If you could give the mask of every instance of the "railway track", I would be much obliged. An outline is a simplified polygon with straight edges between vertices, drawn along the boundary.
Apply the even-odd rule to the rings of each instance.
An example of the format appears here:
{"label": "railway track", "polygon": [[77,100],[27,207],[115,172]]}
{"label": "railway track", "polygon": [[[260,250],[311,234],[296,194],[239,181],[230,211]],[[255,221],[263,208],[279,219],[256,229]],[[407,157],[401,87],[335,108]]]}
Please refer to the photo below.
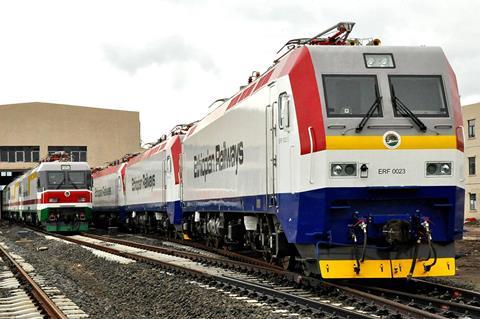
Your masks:
{"label": "railway track", "polygon": [[177,247],[162,247],[134,242],[121,239],[89,234],[72,236],[55,235],[68,241],[121,256],[157,265],[172,271],[186,273],[195,280],[216,288],[223,290],[239,291],[240,295],[256,296],[261,300],[279,303],[290,309],[299,310],[300,313],[312,313],[314,317],[329,316],[345,318],[468,318],[459,316],[448,309],[416,303],[417,299],[407,304],[399,300],[373,293],[339,284],[327,282],[286,271],[270,265],[255,265],[240,261],[232,260],[223,256],[213,256],[209,253],[203,254],[186,251]]}
{"label": "railway track", "polygon": [[409,280],[401,280],[390,282],[388,286],[380,282],[372,283],[365,282],[361,284],[352,285],[350,282],[348,286],[364,291],[391,299],[405,304],[424,309],[428,311],[437,312],[440,308],[443,316],[450,318],[480,318],[480,293],[473,291],[456,287],[449,286],[420,279],[413,279]]}
{"label": "railway track", "polygon": [[[201,243],[193,241],[189,241],[168,237],[158,236],[154,235],[149,237],[137,236],[139,238],[144,238],[148,240],[155,240],[159,241],[161,246],[171,247],[178,250],[184,250],[193,253],[205,254],[207,252],[213,255],[222,256],[235,261],[238,261],[260,266],[263,266],[276,269],[284,269],[281,267],[257,258],[248,256],[244,254],[224,249],[217,248]],[[105,236],[105,234],[95,234],[88,232],[90,233],[81,233],[85,236]],[[121,242],[121,239],[111,237],[107,237],[113,240],[120,240],[117,242]],[[125,240],[124,243],[129,241]]]}
{"label": "railway track", "polygon": [[[413,279],[408,281],[402,280],[397,280],[393,290],[391,286],[391,280],[386,287],[382,285],[383,282],[362,282],[362,285],[357,285],[328,282],[322,282],[326,285],[349,292],[353,295],[367,299],[373,299],[374,303],[379,303],[388,308],[393,308],[402,313],[408,313],[412,308],[428,313],[431,318],[480,318],[480,293],[460,288],[443,285],[419,279]],[[279,276],[283,276],[292,282],[307,281],[311,285],[316,286],[315,279],[307,278],[300,279],[293,274],[285,271],[279,267],[262,261],[233,252],[214,248],[201,244],[187,241],[173,240],[173,252],[163,250],[164,253],[171,253],[182,257],[209,263],[218,264],[225,263],[225,259],[214,261],[210,258],[203,258],[197,255],[198,251],[206,250],[212,254],[239,261],[247,264],[235,264],[247,271],[252,269],[250,261],[255,260],[251,263],[268,269],[262,269],[263,273],[272,272]],[[89,234],[82,234],[90,237],[113,242],[125,245],[132,245],[146,249],[162,252],[161,248],[157,246],[141,244],[126,240]],[[195,250],[185,253],[180,253],[177,248],[187,246]],[[418,318],[426,318],[427,314],[419,312]],[[162,244],[166,243],[166,239],[162,238]]]}
{"label": "railway track", "polygon": [[4,243],[0,243],[0,262],[4,269],[0,273],[0,289],[2,292],[0,300],[0,318],[42,318],[65,319],[88,318],[89,316],[70,300],[63,295],[57,288],[46,285],[44,279],[39,275],[35,273],[34,269],[19,256],[8,251],[8,247]]}
{"label": "railway track", "polygon": [[112,240],[97,236],[85,236],[81,235],[71,236],[54,235],[65,240],[113,254],[159,266],[173,272],[181,272],[189,275],[191,279],[221,290],[228,290],[238,296],[249,296],[258,298],[257,301],[267,304],[275,304],[279,307],[310,314],[314,317],[351,318],[375,318],[374,313],[365,311],[349,304],[341,298],[319,297],[315,291],[310,291],[292,286],[291,284],[280,284],[280,277],[270,268],[229,260],[225,258],[209,257],[182,251],[157,247],[130,242],[126,245],[118,240]]}

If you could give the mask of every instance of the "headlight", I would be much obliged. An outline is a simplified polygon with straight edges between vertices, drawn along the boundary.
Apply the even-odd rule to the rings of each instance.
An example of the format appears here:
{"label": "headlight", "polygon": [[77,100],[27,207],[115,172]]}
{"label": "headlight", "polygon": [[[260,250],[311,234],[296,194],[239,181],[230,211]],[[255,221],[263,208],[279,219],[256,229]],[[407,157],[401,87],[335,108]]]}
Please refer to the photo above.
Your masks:
{"label": "headlight", "polygon": [[440,173],[443,175],[451,175],[451,164],[449,163],[445,163],[441,165],[440,169]]}
{"label": "headlight", "polygon": [[332,165],[332,176],[340,176],[343,172],[343,167],[340,165]]}
{"label": "headlight", "polygon": [[331,176],[334,177],[348,177],[352,176],[353,177],[357,175],[357,164],[355,163],[332,163],[331,166]]}
{"label": "headlight", "polygon": [[429,176],[451,176],[452,174],[452,163],[448,162],[443,162],[445,163],[439,162],[427,162],[426,165],[426,175]]}

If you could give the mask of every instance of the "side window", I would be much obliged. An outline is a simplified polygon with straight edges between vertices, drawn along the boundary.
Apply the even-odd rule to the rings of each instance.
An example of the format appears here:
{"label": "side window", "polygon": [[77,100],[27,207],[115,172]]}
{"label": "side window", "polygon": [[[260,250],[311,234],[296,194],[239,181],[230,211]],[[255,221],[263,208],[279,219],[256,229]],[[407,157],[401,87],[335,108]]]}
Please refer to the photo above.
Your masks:
{"label": "side window", "polygon": [[286,94],[288,93],[283,93],[279,95],[278,106],[278,124],[280,129],[288,128],[290,125],[290,99],[289,95]]}
{"label": "side window", "polygon": [[169,173],[173,172],[172,171],[172,164],[171,157],[169,156],[167,156],[166,167],[166,171]]}
{"label": "side window", "polygon": [[468,138],[474,138],[475,136],[475,119],[470,119],[472,120],[468,120]]}
{"label": "side window", "polygon": [[477,208],[477,202],[476,193],[469,193],[470,201],[470,210],[476,210]]}
{"label": "side window", "polygon": [[476,168],[475,157],[468,157],[468,163],[469,175],[476,175]]}

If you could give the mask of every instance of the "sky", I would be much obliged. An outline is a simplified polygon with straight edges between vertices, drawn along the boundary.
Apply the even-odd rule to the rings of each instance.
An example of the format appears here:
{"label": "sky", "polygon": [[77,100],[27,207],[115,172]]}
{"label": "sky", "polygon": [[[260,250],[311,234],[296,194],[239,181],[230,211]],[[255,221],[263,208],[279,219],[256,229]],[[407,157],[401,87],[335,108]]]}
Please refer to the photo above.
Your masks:
{"label": "sky", "polygon": [[371,1],[269,0],[221,0],[91,1],[44,1],[1,0],[0,5],[0,104],[31,102],[46,102],[139,111],[140,115],[142,143],[153,142],[177,124],[195,121],[207,114],[209,105],[218,98],[230,97],[238,91],[240,85],[245,85],[253,70],[264,72],[275,59],[277,50],[289,39],[312,36],[341,21],[352,21],[356,24],[351,36],[361,38],[380,38],[383,45],[414,45],[441,46],[457,75],[463,105],[480,102],[480,88],[477,79],[480,73],[480,29],[477,24],[480,2],[463,0],[389,1]]}

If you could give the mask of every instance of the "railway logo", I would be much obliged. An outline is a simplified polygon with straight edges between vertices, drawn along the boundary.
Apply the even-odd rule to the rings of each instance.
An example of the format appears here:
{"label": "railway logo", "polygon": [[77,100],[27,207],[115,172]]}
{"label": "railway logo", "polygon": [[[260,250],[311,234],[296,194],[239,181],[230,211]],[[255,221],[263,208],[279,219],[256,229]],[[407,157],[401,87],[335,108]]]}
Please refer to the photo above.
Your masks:
{"label": "railway logo", "polygon": [[244,163],[243,140],[238,143],[233,145],[227,146],[226,142],[216,145],[214,151],[210,152],[207,150],[205,155],[202,153],[194,156],[194,178],[202,177],[203,175],[205,182],[208,175],[218,171],[221,171],[228,168],[235,168],[235,174],[238,174],[238,167]]}
{"label": "railway logo", "polygon": [[95,188],[94,191],[95,197],[111,196],[112,195],[112,191],[111,187],[106,187],[104,186],[100,188]]}
{"label": "railway logo", "polygon": [[383,136],[383,142],[385,146],[389,149],[395,149],[399,147],[401,143],[401,139],[400,135],[396,132],[392,131],[387,131]]}
{"label": "railway logo", "polygon": [[136,177],[132,177],[131,180],[131,187],[132,191],[137,191],[143,189],[151,188],[155,187],[155,174],[150,175],[146,174],[141,175],[143,176]]}

